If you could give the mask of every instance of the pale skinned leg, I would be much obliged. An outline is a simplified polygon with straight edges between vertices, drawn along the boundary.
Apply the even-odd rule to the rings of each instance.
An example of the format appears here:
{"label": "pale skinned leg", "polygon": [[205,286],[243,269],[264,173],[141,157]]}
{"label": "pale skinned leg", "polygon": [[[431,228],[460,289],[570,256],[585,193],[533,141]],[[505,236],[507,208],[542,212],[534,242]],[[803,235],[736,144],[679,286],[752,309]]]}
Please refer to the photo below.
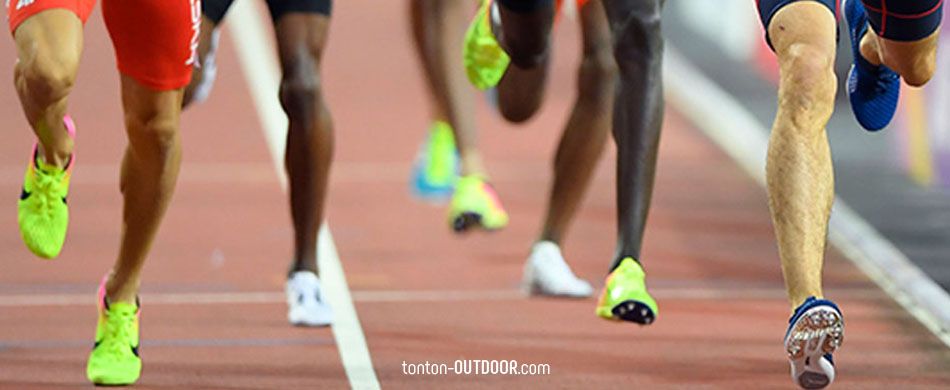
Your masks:
{"label": "pale skinned leg", "polygon": [[860,43],[860,52],[871,64],[877,66],[882,64],[900,74],[907,84],[913,86],[921,86],[927,83],[932,77],[936,68],[936,51],[940,29],[939,28],[929,36],[921,40],[908,42],[891,40],[876,35],[870,25]]}
{"label": "pale skinned leg", "polygon": [[825,127],[833,111],[837,83],[833,68],[836,44],[836,21],[834,15],[824,6],[816,2],[797,2],[783,8],[775,14],[768,28],[769,34],[779,61],[781,73],[777,111],[770,139],[767,162],[767,179],[770,209],[778,244],[782,268],[791,307],[796,308],[810,296],[822,298],[821,276],[827,228],[834,192],[832,161]]}
{"label": "pale skinned leg", "polygon": [[410,10],[416,47],[423,64],[431,98],[433,118],[451,124],[461,162],[461,174],[487,177],[487,170],[479,151],[471,90],[465,75],[461,55],[467,10],[466,2],[462,0],[412,0]]}
{"label": "pale skinned leg", "polygon": [[129,141],[122,163],[120,185],[124,200],[121,242],[117,260],[106,284],[106,297],[109,302],[134,303],[139,289],[142,267],[153,242],[174,190],[181,161],[181,142],[179,134],[179,123],[183,89],[156,91],[142,85],[127,75],[121,75],[122,102],[124,107],[126,130]]}
{"label": "pale skinned leg", "polygon": [[73,87],[83,46],[83,30],[82,21],[74,12],[64,9],[53,9],[40,12],[28,18],[17,27],[14,36],[17,47],[18,60],[14,69],[14,83],[27,119],[39,141],[38,153],[48,163],[62,168],[66,166],[74,150],[74,142],[65,127],[63,120],[67,107],[67,99]]}

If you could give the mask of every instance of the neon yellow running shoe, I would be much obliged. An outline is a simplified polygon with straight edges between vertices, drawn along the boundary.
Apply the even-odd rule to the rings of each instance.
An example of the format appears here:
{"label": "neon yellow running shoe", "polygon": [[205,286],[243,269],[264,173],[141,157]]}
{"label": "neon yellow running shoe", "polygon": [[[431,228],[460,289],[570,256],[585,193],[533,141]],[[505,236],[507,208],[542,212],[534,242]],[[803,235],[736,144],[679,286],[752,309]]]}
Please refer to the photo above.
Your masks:
{"label": "neon yellow running shoe", "polygon": [[642,325],[647,325],[653,322],[658,312],[656,303],[646,290],[644,281],[645,274],[642,268],[633,258],[628,257],[623,259],[621,263],[607,278],[605,287],[600,297],[596,311],[597,316],[606,319],[616,321],[628,321],[638,323]]}
{"label": "neon yellow running shoe", "polygon": [[[24,183],[18,203],[18,221],[23,241],[31,252],[40,258],[52,259],[59,255],[64,244],[69,218],[67,199],[71,173],[74,158],[72,156],[65,169],[47,163],[37,155],[38,145],[34,145],[30,163],[25,174]],[[74,135],[74,127],[68,116],[64,119],[69,133]]]}
{"label": "neon yellow running shoe", "polygon": [[458,179],[460,163],[452,128],[448,123],[441,121],[435,121],[431,124],[428,136],[420,150],[413,167],[411,185],[413,194],[420,199],[428,201],[443,202],[449,199]]}
{"label": "neon yellow running shoe", "polygon": [[139,338],[138,304],[134,305],[119,302],[110,305],[105,299],[105,278],[99,290],[99,317],[97,325],[94,348],[90,355],[87,365],[87,378],[96,385],[127,385],[135,383],[141,374],[142,362],[138,354]]}
{"label": "neon yellow running shoe", "polygon": [[496,230],[505,227],[508,222],[508,216],[500,202],[493,188],[482,177],[470,175],[459,178],[448,212],[449,221],[454,231],[458,233],[464,232],[471,228],[478,226],[486,230]]}
{"label": "neon yellow running shoe", "polygon": [[498,84],[505,72],[510,62],[510,58],[499,44],[492,31],[492,22],[493,12],[497,12],[492,0],[482,0],[481,4],[467,31],[463,48],[463,58],[468,77],[472,84],[479,89],[488,89]]}

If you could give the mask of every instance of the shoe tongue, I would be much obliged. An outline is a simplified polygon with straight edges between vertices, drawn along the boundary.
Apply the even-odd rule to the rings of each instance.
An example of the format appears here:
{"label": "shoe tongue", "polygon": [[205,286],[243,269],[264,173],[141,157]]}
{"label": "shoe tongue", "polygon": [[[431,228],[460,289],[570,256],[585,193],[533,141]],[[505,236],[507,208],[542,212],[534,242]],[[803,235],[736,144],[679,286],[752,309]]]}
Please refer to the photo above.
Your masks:
{"label": "shoe tongue", "polygon": [[558,246],[558,245],[550,241],[540,241],[533,246],[532,251],[536,253],[543,254],[547,256],[553,255],[558,256],[562,255]]}
{"label": "shoe tongue", "polygon": [[532,257],[538,265],[561,267],[568,268],[559,247],[554,243],[546,241],[542,241],[534,245],[532,249]]}
{"label": "shoe tongue", "polygon": [[296,284],[300,284],[311,285],[315,284],[319,285],[319,279],[313,272],[307,271],[298,271],[293,273],[291,277],[291,282]]}
{"label": "shoe tongue", "polygon": [[463,177],[459,181],[460,185],[474,186],[476,188],[480,188],[483,183],[487,185],[488,181],[486,177],[481,175],[468,175]]}
{"label": "shoe tongue", "polygon": [[58,174],[65,171],[63,169],[51,164],[46,163],[42,157],[37,156],[36,161],[36,168],[46,174]]}
{"label": "shoe tongue", "polygon": [[638,262],[631,257],[625,257],[618,269],[623,269],[623,272],[636,277],[640,277],[645,274]]}
{"label": "shoe tongue", "polygon": [[137,306],[123,302],[118,302],[116,303],[110,303],[109,308],[109,312],[113,314],[134,314],[137,310]]}

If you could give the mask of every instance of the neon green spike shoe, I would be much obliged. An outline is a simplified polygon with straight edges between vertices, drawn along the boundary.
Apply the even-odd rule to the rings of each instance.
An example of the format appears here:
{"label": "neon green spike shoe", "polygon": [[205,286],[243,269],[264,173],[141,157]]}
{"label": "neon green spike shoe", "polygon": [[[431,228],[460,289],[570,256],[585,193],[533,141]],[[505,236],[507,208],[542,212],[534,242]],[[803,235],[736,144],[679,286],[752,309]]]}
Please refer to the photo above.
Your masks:
{"label": "neon green spike shoe", "polygon": [[[60,254],[64,243],[68,225],[69,216],[67,201],[71,172],[75,157],[71,157],[65,169],[48,164],[38,156],[38,145],[34,145],[30,163],[25,174],[24,183],[18,203],[18,221],[22,238],[29,250],[39,257],[49,259],[54,258]],[[75,133],[74,125],[67,115],[64,119],[67,130],[71,135]]]}
{"label": "neon green spike shoe", "polygon": [[99,317],[96,330],[95,345],[87,364],[87,378],[96,385],[127,385],[135,383],[141,374],[142,362],[138,354],[139,338],[138,313],[138,305],[132,305],[125,303],[108,304],[105,298],[105,278],[99,291]]}
{"label": "neon green spike shoe", "polygon": [[510,62],[510,58],[500,46],[492,31],[492,11],[494,7],[492,0],[483,0],[467,31],[463,48],[463,58],[468,77],[472,84],[479,89],[488,89],[498,84],[505,72]]}
{"label": "neon green spike shoe", "polygon": [[483,178],[470,174],[459,179],[449,208],[448,215],[450,224],[456,233],[461,233],[477,226],[489,231],[500,229],[506,226],[508,222],[508,216],[500,202],[493,188]]}
{"label": "neon green spike shoe", "polygon": [[644,281],[645,274],[642,268],[633,258],[628,257],[623,259],[621,263],[607,278],[605,287],[600,297],[596,311],[597,316],[606,319],[616,321],[628,321],[645,325],[652,324],[658,312],[656,303],[646,290]]}
{"label": "neon green spike shoe", "polygon": [[426,201],[441,202],[447,201],[451,196],[459,175],[460,163],[452,128],[448,123],[441,121],[435,121],[431,124],[428,136],[420,150],[413,167],[411,185],[412,192],[416,197]]}

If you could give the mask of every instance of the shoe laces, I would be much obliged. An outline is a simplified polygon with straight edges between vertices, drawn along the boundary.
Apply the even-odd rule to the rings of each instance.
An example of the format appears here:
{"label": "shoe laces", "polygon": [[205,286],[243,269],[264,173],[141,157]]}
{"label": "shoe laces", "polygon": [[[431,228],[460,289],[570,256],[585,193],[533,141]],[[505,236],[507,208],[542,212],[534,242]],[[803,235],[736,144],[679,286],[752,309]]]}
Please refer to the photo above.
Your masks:
{"label": "shoe laces", "polygon": [[129,353],[132,346],[127,341],[132,338],[132,329],[134,321],[135,313],[130,311],[118,310],[107,312],[108,320],[105,325],[107,334],[104,339],[112,341],[104,344],[110,356],[117,358],[125,353]]}
{"label": "shoe laces", "polygon": [[39,201],[34,203],[37,212],[46,214],[48,216],[52,215],[55,202],[62,202],[62,198],[59,194],[63,177],[66,172],[47,172],[37,168],[35,176],[35,181],[36,189],[33,195],[35,195]]}
{"label": "shoe laces", "polygon": [[875,78],[875,82],[873,86],[873,90],[875,94],[880,95],[885,94],[892,85],[892,83],[900,78],[900,76],[893,72],[887,72],[882,69],[878,71],[878,73]]}

